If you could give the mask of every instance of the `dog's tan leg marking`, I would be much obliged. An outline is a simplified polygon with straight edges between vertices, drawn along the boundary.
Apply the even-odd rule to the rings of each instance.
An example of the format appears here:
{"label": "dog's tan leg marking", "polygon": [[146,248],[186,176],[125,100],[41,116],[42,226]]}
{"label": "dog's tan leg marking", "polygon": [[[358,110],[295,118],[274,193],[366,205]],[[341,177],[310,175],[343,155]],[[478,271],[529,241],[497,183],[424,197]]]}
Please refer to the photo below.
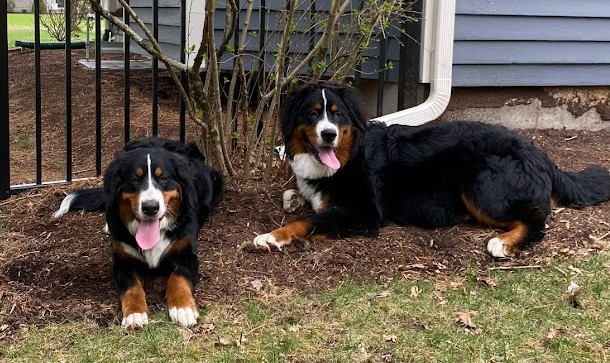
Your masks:
{"label": "dog's tan leg marking", "polygon": [[172,321],[186,327],[196,324],[199,315],[196,303],[193,296],[193,287],[191,282],[185,277],[174,272],[170,276],[167,283],[167,288],[166,301],[170,317]]}
{"label": "dog's tan leg marking", "polygon": [[270,250],[271,246],[275,246],[279,251],[283,247],[290,244],[295,239],[305,239],[312,233],[313,229],[312,223],[302,220],[297,220],[271,232],[257,236],[253,241],[254,246],[257,248]]}
{"label": "dog's tan leg marking", "polygon": [[461,197],[468,211],[479,223],[495,227],[504,229],[508,231],[500,235],[489,240],[487,244],[487,250],[493,257],[502,258],[513,256],[516,252],[526,236],[528,231],[527,227],[523,222],[519,221],[503,222],[495,220],[487,215],[482,211],[463,193]]}
{"label": "dog's tan leg marking", "polygon": [[133,286],[125,291],[120,298],[123,318],[122,321],[122,325],[124,328],[137,327],[142,327],[148,324],[148,309],[142,282],[139,277],[136,277],[134,286]]}

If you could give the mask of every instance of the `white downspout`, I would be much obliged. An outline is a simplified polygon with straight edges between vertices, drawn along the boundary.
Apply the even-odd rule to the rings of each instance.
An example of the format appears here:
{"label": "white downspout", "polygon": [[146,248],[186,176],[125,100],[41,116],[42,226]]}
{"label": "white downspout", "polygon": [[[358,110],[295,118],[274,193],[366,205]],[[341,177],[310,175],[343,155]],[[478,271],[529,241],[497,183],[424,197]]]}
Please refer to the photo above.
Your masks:
{"label": "white downspout", "polygon": [[376,118],[374,120],[383,122],[389,125],[394,124],[398,124],[412,126],[417,126],[436,119],[442,114],[448,105],[451,93],[451,84],[454,34],[455,10],[455,0],[442,0],[440,1],[434,1],[434,6],[433,43],[431,47],[431,60],[430,93],[428,99],[423,103],[415,107],[403,110]]}

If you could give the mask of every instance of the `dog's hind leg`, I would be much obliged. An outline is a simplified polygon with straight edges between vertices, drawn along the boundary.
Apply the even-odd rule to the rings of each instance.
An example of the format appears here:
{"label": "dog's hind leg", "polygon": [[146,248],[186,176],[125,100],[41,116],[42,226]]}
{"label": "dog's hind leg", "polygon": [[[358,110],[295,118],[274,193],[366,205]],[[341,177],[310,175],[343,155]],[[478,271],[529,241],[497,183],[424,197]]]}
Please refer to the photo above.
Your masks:
{"label": "dog's hind leg", "polygon": [[520,211],[516,213],[509,213],[509,215],[515,214],[520,216],[510,221],[500,221],[490,216],[481,209],[469,198],[464,194],[462,194],[462,199],[468,211],[479,223],[497,228],[505,229],[507,231],[489,240],[487,244],[487,250],[494,258],[502,258],[514,256],[516,252],[526,246],[527,244],[535,242],[541,239],[544,233],[544,225],[545,215],[541,214],[533,208],[529,211]]}

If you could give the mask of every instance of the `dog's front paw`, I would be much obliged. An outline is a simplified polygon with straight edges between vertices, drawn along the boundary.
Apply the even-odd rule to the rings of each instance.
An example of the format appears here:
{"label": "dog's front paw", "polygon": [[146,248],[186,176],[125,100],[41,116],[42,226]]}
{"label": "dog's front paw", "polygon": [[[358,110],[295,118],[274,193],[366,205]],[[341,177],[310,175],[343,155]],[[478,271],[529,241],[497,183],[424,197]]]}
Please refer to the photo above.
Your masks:
{"label": "dog's front paw", "polygon": [[293,189],[289,189],[283,192],[283,208],[285,212],[289,213],[293,213],[302,208],[306,203],[305,199],[299,194],[297,190]]}
{"label": "dog's front paw", "polygon": [[290,244],[290,240],[279,240],[271,233],[262,234],[257,236],[253,241],[253,246],[257,249],[265,249],[271,252],[271,246],[275,246],[278,250],[282,250],[283,246]]}
{"label": "dog's front paw", "polygon": [[190,307],[169,307],[169,315],[173,323],[177,323],[184,327],[188,327],[196,324],[199,314],[196,308]]}
{"label": "dog's front paw", "polygon": [[122,327],[127,329],[130,328],[141,328],[148,324],[148,317],[146,312],[141,312],[143,313],[131,313],[128,315],[123,317],[121,325],[122,325]]}

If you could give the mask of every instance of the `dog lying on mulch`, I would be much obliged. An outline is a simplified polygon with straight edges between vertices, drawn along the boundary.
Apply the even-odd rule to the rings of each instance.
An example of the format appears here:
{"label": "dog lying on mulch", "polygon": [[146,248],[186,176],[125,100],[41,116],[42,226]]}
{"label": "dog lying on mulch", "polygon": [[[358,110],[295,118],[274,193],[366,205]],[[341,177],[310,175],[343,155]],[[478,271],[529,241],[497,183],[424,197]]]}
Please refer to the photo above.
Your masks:
{"label": "dog lying on mulch", "polygon": [[204,159],[197,147],[165,139],[151,138],[128,143],[123,150],[110,164],[105,172],[103,188],[77,190],[66,196],[54,216],[59,217],[71,210],[105,210],[108,231],[112,241],[113,273],[121,303],[123,327],[142,327],[148,323],[148,311],[142,277],[149,274],[168,275],[166,301],[171,320],[185,327],[196,324],[199,313],[192,293],[198,277],[197,234],[205,220],[221,199],[224,187],[222,175],[215,169],[205,164]]}

